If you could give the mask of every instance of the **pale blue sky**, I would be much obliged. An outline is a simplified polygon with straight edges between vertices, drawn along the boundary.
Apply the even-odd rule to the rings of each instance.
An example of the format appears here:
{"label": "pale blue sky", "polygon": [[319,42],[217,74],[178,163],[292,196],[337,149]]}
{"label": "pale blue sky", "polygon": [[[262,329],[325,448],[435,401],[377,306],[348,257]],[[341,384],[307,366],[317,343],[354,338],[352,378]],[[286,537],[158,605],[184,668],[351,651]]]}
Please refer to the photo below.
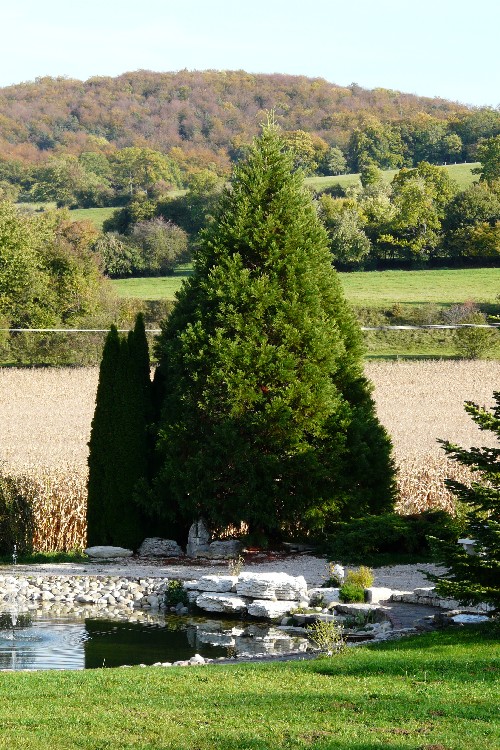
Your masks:
{"label": "pale blue sky", "polygon": [[500,104],[500,4],[499,0],[248,0],[79,0],[13,0],[6,6],[6,0],[1,3],[2,44],[0,50],[0,86],[8,85],[46,75],[85,79],[97,75],[114,75],[139,69],[160,71],[222,69],[241,69],[251,72],[301,74],[345,85],[355,82],[366,88],[383,87],[426,96],[438,96],[478,106]]}

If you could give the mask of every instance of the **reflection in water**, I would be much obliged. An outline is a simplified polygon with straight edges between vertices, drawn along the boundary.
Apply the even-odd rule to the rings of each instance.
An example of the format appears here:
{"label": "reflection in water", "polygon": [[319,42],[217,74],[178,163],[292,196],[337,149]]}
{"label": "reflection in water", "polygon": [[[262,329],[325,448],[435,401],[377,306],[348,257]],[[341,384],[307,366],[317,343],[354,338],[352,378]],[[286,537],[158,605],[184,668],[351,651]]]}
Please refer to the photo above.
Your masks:
{"label": "reflection in water", "polygon": [[0,670],[35,669],[39,670],[96,668],[186,660],[198,653],[206,658],[271,655],[293,652],[304,653],[310,645],[304,636],[290,635],[286,631],[261,623],[237,621],[212,620],[199,617],[178,617],[173,615],[145,613],[139,618],[137,613],[128,613],[129,621],[124,614],[112,620],[106,612],[89,617],[86,610],[56,615],[46,608],[13,614],[9,612],[0,613]]}

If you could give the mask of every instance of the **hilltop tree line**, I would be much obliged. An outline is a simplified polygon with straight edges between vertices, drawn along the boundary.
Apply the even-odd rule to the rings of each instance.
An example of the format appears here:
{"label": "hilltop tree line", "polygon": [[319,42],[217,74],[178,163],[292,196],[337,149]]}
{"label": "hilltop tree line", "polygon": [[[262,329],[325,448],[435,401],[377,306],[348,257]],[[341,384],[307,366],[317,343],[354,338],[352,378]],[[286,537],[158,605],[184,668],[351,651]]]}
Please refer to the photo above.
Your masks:
{"label": "hilltop tree line", "polygon": [[422,161],[437,164],[475,160],[479,143],[500,133],[500,112],[492,108],[473,109],[440,99],[427,99],[384,89],[366,90],[356,85],[340,87],[320,79],[279,75],[252,75],[242,72],[202,72],[156,73],[141,71],[113,78],[97,77],[84,82],[59,78],[46,78],[0,89],[0,195],[18,200],[55,201],[61,206],[102,206],[126,203],[135,195],[158,196],[175,187],[187,187],[192,177],[203,170],[227,177],[233,164],[245,156],[265,110],[273,109],[294,155],[294,167],[301,167],[306,174],[337,174],[360,171],[371,163],[381,169],[417,166]]}

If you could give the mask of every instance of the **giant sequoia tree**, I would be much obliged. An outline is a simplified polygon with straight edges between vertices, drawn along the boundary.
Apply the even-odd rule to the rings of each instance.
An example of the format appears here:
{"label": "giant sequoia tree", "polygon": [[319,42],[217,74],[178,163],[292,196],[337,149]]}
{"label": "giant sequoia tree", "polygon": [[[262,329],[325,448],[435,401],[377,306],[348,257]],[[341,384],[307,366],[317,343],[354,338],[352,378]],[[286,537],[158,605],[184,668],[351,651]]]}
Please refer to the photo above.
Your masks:
{"label": "giant sequoia tree", "polygon": [[332,267],[327,235],[275,126],[268,126],[254,143],[246,161],[236,169],[212,223],[204,233],[193,274],[180,293],[174,312],[164,325],[157,348],[165,394],[159,440],[162,468],[156,482],[157,506],[189,523],[202,514],[215,529],[244,520],[251,529],[275,533],[289,528],[320,529],[331,520],[387,510],[393,503],[394,481],[390,440],[376,418],[370,387],[363,374],[361,332],[346,303],[336,274]]}

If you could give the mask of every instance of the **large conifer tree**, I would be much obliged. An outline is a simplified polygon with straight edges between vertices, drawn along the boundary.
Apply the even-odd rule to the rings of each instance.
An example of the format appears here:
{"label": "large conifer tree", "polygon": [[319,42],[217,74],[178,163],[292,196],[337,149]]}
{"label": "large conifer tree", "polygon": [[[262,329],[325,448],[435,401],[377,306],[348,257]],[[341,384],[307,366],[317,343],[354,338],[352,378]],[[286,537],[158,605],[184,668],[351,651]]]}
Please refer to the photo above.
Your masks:
{"label": "large conifer tree", "polygon": [[248,159],[237,167],[211,225],[205,232],[195,262],[194,274],[181,290],[175,310],[164,325],[157,349],[165,391],[159,446],[163,468],[156,484],[159,508],[176,509],[187,523],[202,514],[215,529],[244,520],[251,528],[274,532],[294,527],[306,530],[321,528],[331,520],[385,510],[393,505],[394,479],[390,440],[375,415],[370,386],[363,375],[361,334],[332,267],[327,235],[276,128],[271,124],[253,144]]}
{"label": "large conifer tree", "polygon": [[89,444],[89,469],[87,511],[87,536],[89,545],[107,544],[127,547],[135,549],[145,537],[145,525],[144,516],[133,497],[138,481],[148,477],[150,450],[148,429],[151,418],[151,386],[149,368],[149,354],[143,318],[139,314],[134,329],[126,338],[119,336],[116,326],[112,326],[105,343],[100,370],[95,409]]}

